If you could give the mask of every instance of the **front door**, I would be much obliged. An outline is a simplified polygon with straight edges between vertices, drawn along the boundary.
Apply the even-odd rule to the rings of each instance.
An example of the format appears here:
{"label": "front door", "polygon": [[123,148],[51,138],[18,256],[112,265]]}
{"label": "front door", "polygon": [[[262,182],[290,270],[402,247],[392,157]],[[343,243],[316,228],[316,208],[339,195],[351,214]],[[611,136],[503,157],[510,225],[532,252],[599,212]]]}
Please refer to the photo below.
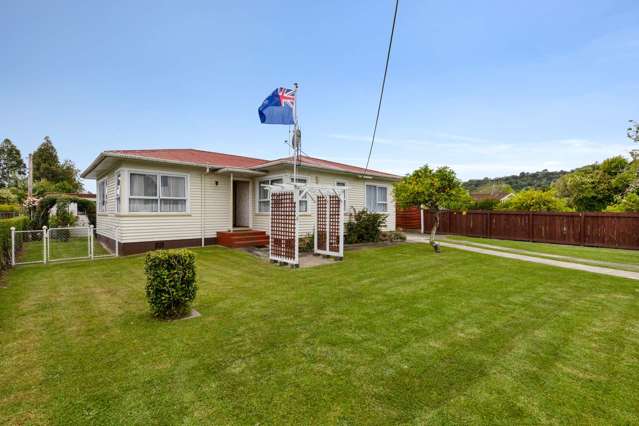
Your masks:
{"label": "front door", "polygon": [[250,185],[248,181],[234,180],[233,183],[233,227],[250,227]]}

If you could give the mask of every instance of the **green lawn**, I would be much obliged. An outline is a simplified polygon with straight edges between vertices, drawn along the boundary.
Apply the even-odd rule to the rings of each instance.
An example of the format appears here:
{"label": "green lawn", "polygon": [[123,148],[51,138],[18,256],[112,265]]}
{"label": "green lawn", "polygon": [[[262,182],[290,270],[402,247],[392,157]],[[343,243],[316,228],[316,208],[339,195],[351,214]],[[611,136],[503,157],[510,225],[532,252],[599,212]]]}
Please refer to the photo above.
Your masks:
{"label": "green lawn", "polygon": [[606,262],[623,263],[631,265],[639,265],[639,250],[628,250],[567,245],[551,244],[520,241],[480,238],[463,236],[448,235],[444,238],[451,240],[463,240],[467,241],[493,245],[507,248],[532,251],[542,254],[560,255],[581,258],[585,260],[593,260]]}
{"label": "green lawn", "polygon": [[200,287],[195,307],[203,317],[184,321],[162,322],[150,319],[144,297],[143,256],[95,261],[19,267],[5,277],[7,287],[0,292],[0,424],[46,423],[65,424],[177,424],[456,423],[511,424],[532,423],[639,423],[639,282],[499,258],[446,248],[437,256],[426,244],[406,244],[392,247],[348,252],[344,262],[299,271],[273,266],[242,252],[216,247],[197,250]]}

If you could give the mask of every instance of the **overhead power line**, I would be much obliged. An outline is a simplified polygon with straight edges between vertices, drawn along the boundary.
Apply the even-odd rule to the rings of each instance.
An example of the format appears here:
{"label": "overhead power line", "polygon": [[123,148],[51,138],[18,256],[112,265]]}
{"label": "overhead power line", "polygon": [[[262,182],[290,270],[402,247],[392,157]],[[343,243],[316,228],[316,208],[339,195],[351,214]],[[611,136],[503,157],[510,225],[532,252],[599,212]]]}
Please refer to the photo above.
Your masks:
{"label": "overhead power line", "polygon": [[365,168],[364,175],[365,177],[368,170],[376,135],[380,114],[388,70],[394,34],[396,25],[396,21],[398,10],[399,0],[396,0],[395,8],[393,17],[392,26],[387,53],[386,61],[383,78],[382,82],[374,128],[371,143]]}

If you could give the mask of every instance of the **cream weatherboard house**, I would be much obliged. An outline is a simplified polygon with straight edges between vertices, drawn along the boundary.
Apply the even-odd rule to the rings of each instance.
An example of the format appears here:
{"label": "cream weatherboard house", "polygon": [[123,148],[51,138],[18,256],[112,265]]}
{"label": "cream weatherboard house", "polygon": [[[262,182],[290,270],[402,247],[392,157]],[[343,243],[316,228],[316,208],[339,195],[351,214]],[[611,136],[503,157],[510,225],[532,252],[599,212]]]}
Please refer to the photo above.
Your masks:
{"label": "cream weatherboard house", "polygon": [[[291,157],[271,161],[241,156],[190,149],[155,149],[151,150],[122,150],[102,152],[81,175],[85,179],[96,179],[97,197],[97,233],[106,245],[113,247],[117,240],[121,254],[136,253],[154,249],[205,245],[232,241],[236,246],[268,243],[266,235],[269,229],[270,194],[263,185],[292,182],[293,166]],[[303,156],[298,164],[298,183],[346,186],[345,213],[363,209],[386,214],[386,229],[395,231],[395,208],[392,186],[400,177],[395,175],[315,158]],[[314,232],[313,203],[311,197],[300,201],[300,237]]]}

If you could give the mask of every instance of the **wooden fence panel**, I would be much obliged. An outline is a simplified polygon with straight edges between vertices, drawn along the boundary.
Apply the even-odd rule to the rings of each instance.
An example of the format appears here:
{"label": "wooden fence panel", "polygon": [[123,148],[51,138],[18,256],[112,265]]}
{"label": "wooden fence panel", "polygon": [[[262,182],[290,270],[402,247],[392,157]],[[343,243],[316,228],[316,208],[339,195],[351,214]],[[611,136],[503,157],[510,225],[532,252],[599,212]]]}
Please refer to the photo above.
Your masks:
{"label": "wooden fence panel", "polygon": [[[566,213],[542,212],[473,211],[464,212],[444,211],[440,213],[440,223],[439,232],[443,234],[453,234],[480,237],[553,243],[632,249],[639,249],[639,213]],[[433,226],[433,214],[425,210],[424,215],[424,230],[427,234]],[[410,211],[412,223],[419,223],[420,219],[418,208]]]}
{"label": "wooden fence panel", "polygon": [[467,213],[467,223],[465,233],[465,235],[478,237],[482,237],[486,235],[488,225],[489,217],[489,213],[484,211],[471,211]]}
{"label": "wooden fence panel", "polygon": [[421,223],[420,210],[416,207],[410,207],[406,209],[396,209],[396,226],[398,229],[409,230],[421,230]]}
{"label": "wooden fence panel", "polygon": [[533,220],[531,241],[566,244],[580,244],[581,236],[582,216],[578,213],[557,213],[537,212],[531,215]]}
{"label": "wooden fence panel", "polygon": [[530,240],[530,216],[527,214],[521,214],[517,212],[496,212],[492,211],[490,216],[489,231],[489,237],[499,239],[524,240]]}
{"label": "wooden fence panel", "polygon": [[636,249],[639,248],[639,215],[623,214],[616,214],[612,216],[600,213],[588,213],[584,215],[584,239],[583,244],[593,246]]}

